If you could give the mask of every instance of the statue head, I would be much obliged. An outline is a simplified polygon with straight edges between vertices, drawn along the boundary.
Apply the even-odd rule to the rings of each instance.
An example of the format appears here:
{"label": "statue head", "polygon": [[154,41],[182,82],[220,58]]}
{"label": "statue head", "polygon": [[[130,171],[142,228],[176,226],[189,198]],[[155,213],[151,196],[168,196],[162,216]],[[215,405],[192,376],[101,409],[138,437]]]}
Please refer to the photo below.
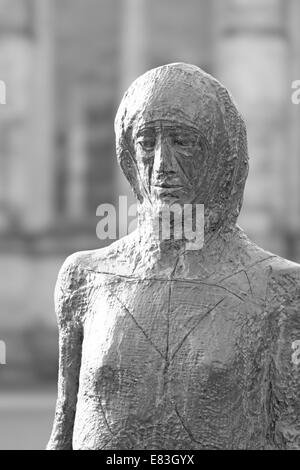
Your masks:
{"label": "statue head", "polygon": [[227,90],[214,78],[195,66],[182,63],[175,63],[156,68],[147,72],[134,81],[125,94],[118,110],[115,122],[117,156],[122,169],[141,205],[154,204],[204,204],[207,230],[215,230],[224,225],[232,227],[235,223],[242,204],[243,192],[248,170],[247,142],[245,124]]}

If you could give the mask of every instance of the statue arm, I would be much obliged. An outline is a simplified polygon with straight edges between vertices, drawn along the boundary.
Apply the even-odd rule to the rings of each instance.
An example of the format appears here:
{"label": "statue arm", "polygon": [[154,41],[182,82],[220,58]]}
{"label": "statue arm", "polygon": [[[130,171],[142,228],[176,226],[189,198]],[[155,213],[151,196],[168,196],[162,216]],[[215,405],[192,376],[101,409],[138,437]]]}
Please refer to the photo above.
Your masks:
{"label": "statue arm", "polygon": [[66,260],[59,273],[55,289],[55,308],[59,332],[59,362],[58,391],[55,415],[52,432],[47,448],[49,450],[72,450],[72,444],[74,420],[75,417],[81,360],[81,353],[83,334],[81,313],[82,297],[78,284],[80,280],[78,271],[74,265],[73,256]]}
{"label": "statue arm", "polygon": [[271,377],[271,430],[273,445],[277,449],[296,450],[300,450],[300,270],[295,273],[283,273],[274,280],[274,285],[277,286],[275,295],[272,301],[275,311],[276,321],[274,327],[274,335],[276,339],[273,346],[272,356]]}

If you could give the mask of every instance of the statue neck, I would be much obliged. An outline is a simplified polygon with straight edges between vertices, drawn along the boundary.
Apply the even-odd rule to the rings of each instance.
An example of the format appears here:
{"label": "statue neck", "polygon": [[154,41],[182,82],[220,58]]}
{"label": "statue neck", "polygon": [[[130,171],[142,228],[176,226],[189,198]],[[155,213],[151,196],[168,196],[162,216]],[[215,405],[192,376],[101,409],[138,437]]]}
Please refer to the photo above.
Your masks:
{"label": "statue neck", "polygon": [[164,239],[158,231],[158,221],[153,214],[147,217],[147,212],[139,213],[138,224],[136,232],[136,240],[141,259],[145,260],[144,262],[150,266],[155,267],[170,274],[176,271],[178,265],[184,260],[188,263],[197,257],[202,263],[214,264],[219,262],[219,258],[230,248],[230,244],[228,240],[232,238],[233,231],[224,234],[222,230],[215,232],[207,232],[203,234],[198,234],[195,244],[189,240],[182,238],[176,239],[171,229],[171,238]]}

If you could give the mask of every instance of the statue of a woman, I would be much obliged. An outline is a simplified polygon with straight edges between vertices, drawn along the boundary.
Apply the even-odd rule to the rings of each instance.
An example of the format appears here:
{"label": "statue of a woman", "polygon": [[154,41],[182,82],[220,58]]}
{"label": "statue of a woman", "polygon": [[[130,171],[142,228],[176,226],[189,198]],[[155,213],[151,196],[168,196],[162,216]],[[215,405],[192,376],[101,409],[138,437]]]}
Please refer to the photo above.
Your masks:
{"label": "statue of a woman", "polygon": [[[103,249],[76,253],[68,258],[61,269],[56,286],[56,303],[60,340],[59,382],[56,415],[48,449],[300,449],[300,266],[263,250],[250,241],[236,223],[241,206],[248,169],[247,141],[245,125],[228,92],[218,81],[195,66],[177,63],[150,70],[133,83],[123,98],[115,122],[117,154],[122,169],[130,183],[138,200],[138,228],[131,234]],[[175,205],[204,205],[204,245],[198,249],[190,249],[184,236],[180,239],[161,239],[153,228],[163,208]]]}

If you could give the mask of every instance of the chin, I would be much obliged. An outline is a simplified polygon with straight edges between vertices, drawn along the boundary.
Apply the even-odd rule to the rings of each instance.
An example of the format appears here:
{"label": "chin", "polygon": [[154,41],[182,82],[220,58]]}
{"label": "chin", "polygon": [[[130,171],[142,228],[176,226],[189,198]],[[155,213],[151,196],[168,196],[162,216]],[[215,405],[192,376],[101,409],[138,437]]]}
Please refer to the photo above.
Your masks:
{"label": "chin", "polygon": [[175,196],[176,195],[166,195],[164,196],[159,196],[161,197],[157,198],[157,202],[159,206],[170,206],[176,204],[183,205],[184,204],[180,198]]}
{"label": "chin", "polygon": [[189,197],[188,198],[187,194],[183,194],[178,191],[178,192],[172,191],[174,192],[170,192],[166,190],[166,191],[156,194],[156,200],[160,202],[162,204],[178,204],[182,206],[189,203],[193,200],[193,196]]}

